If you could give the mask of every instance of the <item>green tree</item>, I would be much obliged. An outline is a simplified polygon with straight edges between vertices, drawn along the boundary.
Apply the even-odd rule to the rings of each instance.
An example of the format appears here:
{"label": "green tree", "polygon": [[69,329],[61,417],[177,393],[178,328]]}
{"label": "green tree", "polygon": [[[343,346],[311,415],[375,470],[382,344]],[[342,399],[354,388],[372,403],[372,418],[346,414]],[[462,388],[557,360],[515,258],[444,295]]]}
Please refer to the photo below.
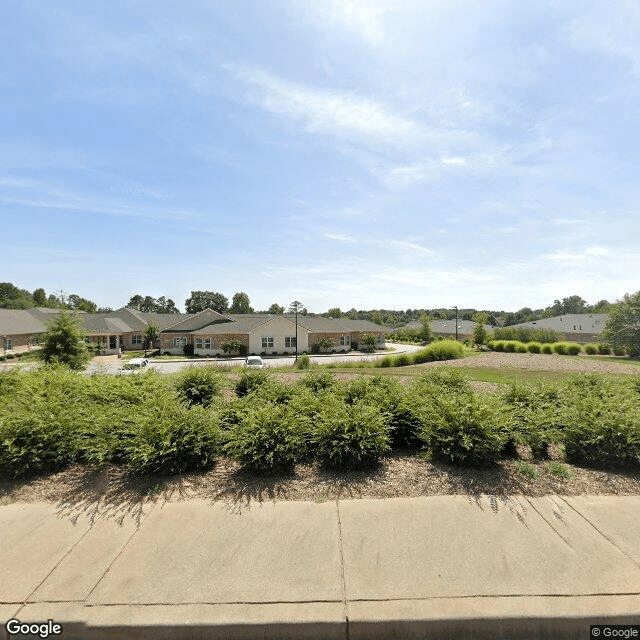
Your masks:
{"label": "green tree", "polygon": [[421,314],[419,319],[420,321],[421,327],[419,331],[419,336],[422,341],[429,342],[433,341],[433,336],[431,328],[431,315],[424,313]]}
{"label": "green tree", "polygon": [[227,354],[240,352],[242,344],[240,340],[236,339],[229,339],[221,343],[221,347],[224,353]]}
{"label": "green tree", "polygon": [[34,307],[35,305],[32,295],[28,290],[20,289],[11,283],[5,282],[0,284],[0,308],[19,309],[26,309]]}
{"label": "green tree", "polygon": [[208,308],[224,315],[229,309],[229,301],[222,293],[209,291],[192,291],[190,296],[185,302],[185,306],[187,313],[196,313]]}
{"label": "green tree", "polygon": [[239,314],[244,314],[253,313],[254,311],[250,304],[249,298],[247,294],[243,292],[237,292],[232,299],[232,304],[230,310],[229,308],[230,313]]}
{"label": "green tree", "polygon": [[362,337],[361,344],[365,346],[365,350],[369,351],[373,351],[375,349],[376,341],[376,336],[372,334],[364,334]]}
{"label": "green tree", "polygon": [[347,317],[354,320],[358,319],[358,313],[356,309],[355,308],[351,308],[346,314]]}
{"label": "green tree", "polygon": [[91,358],[86,342],[86,335],[80,324],[80,318],[63,309],[58,316],[48,323],[48,328],[41,340],[42,347],[41,356],[46,363],[58,362],[68,366],[73,369],[83,369]]}
{"label": "green tree", "polygon": [[37,307],[42,307],[46,306],[47,302],[46,293],[44,288],[37,288],[32,295],[34,303]]}
{"label": "green tree", "polygon": [[374,310],[371,314],[371,322],[380,326],[382,326],[384,322],[383,315],[379,312],[381,311]]}
{"label": "green tree", "polygon": [[288,311],[290,313],[302,313],[303,309],[303,305],[300,301],[294,300],[290,305]]}
{"label": "green tree", "polygon": [[284,306],[280,306],[276,302],[269,307],[268,314],[280,315],[284,314],[285,309]]}
{"label": "green tree", "polygon": [[160,328],[157,324],[153,322],[149,322],[143,331],[145,353],[148,348],[152,348],[154,344],[159,338]]}
{"label": "green tree", "polygon": [[179,313],[179,311],[172,299],[166,299],[165,296],[160,296],[156,301],[156,305],[154,310],[158,313],[162,313],[173,314]]}
{"label": "green tree", "polygon": [[138,294],[134,294],[130,299],[126,306],[137,310],[141,310],[141,306],[144,300],[143,296],[142,296]]}
{"label": "green tree", "polygon": [[485,327],[488,322],[489,317],[487,313],[480,312],[473,315],[472,319],[476,323],[473,330],[473,340],[476,345],[483,345],[487,342],[489,334]]}
{"label": "green tree", "polygon": [[325,351],[330,349],[334,347],[334,341],[329,338],[324,337],[318,340],[315,344],[315,348],[319,351]]}
{"label": "green tree", "polygon": [[340,308],[335,307],[337,308],[331,308],[324,314],[322,314],[326,317],[335,318],[339,318],[343,315],[340,309]]}
{"label": "green tree", "polygon": [[84,311],[88,313],[96,313],[97,309],[97,305],[93,302],[76,294],[71,294],[67,300],[67,304],[71,309],[80,311]]}
{"label": "green tree", "polygon": [[626,294],[609,309],[609,315],[602,334],[606,341],[615,348],[624,348],[631,356],[636,357],[640,356],[640,291],[633,294]]}

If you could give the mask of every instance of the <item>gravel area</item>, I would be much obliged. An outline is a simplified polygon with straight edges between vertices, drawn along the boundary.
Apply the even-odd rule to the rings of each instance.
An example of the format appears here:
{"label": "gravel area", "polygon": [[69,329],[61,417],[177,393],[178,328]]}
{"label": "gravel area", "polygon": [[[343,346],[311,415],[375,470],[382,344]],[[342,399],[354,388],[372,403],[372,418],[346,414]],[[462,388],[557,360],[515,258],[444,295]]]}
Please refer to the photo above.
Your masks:
{"label": "gravel area", "polygon": [[0,504],[22,501],[49,501],[61,506],[81,504],[93,508],[132,507],[151,500],[172,501],[194,498],[230,503],[297,500],[321,502],[328,500],[343,499],[409,497],[443,495],[487,495],[505,496],[517,494],[539,496],[552,494],[569,495],[640,495],[640,469],[596,470],[565,464],[571,476],[568,480],[560,478],[550,472],[547,461],[528,461],[539,477],[533,480],[519,472],[517,460],[505,459],[488,468],[472,469],[425,460],[413,452],[397,452],[385,458],[377,468],[366,471],[343,473],[324,469],[316,464],[299,464],[292,474],[267,477],[260,477],[242,470],[239,464],[224,458],[219,459],[214,469],[208,472],[171,476],[134,477],[115,466],[97,470],[78,465],[59,473],[22,482],[0,481]]}
{"label": "gravel area", "polygon": [[457,367],[514,368],[536,370],[593,373],[627,374],[640,375],[640,366],[636,364],[626,364],[623,357],[620,362],[600,359],[596,356],[562,356],[555,354],[538,354],[489,352],[457,360],[427,363],[418,366],[423,367],[444,366]]}

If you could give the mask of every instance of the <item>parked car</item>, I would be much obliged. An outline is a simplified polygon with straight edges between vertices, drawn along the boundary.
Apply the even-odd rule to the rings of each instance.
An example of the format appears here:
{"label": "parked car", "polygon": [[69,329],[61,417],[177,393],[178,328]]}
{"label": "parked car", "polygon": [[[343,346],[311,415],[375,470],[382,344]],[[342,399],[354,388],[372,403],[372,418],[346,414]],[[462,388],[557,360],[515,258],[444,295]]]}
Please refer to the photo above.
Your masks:
{"label": "parked car", "polygon": [[148,366],[149,362],[147,358],[133,358],[127,362],[123,364],[122,368],[118,370],[118,373],[124,375],[128,374],[137,373]]}
{"label": "parked car", "polygon": [[260,368],[264,368],[264,362],[260,356],[250,356],[246,358],[244,365],[245,367]]}

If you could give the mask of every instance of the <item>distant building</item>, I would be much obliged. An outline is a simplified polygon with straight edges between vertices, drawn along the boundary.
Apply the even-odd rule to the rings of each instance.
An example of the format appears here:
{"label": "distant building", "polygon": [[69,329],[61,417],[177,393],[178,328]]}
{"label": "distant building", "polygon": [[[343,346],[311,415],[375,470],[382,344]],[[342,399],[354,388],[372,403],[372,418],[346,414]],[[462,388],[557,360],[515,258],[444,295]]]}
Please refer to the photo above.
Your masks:
{"label": "distant building", "polygon": [[509,326],[537,329],[550,329],[562,333],[567,340],[580,343],[587,343],[597,341],[599,335],[604,328],[608,315],[605,313],[593,313],[591,314],[568,314],[521,323]]}

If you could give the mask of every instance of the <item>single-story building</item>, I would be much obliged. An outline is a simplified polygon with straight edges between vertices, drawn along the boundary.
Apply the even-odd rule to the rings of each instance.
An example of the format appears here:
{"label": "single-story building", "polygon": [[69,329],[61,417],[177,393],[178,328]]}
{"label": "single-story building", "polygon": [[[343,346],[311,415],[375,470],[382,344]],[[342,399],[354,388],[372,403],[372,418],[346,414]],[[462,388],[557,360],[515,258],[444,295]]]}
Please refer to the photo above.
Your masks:
{"label": "single-story building", "polygon": [[564,335],[566,340],[581,343],[588,343],[597,341],[599,335],[602,331],[608,318],[608,314],[604,313],[593,313],[589,314],[566,314],[549,318],[543,318],[538,320],[511,325],[511,327],[538,329],[549,329],[560,332]]}
{"label": "single-story building", "polygon": [[[432,334],[437,337],[450,338],[456,338],[456,323],[455,319],[449,320],[435,319],[430,322]],[[457,324],[457,338],[462,339],[472,336],[474,329],[476,325],[475,321],[465,320],[458,319]],[[418,321],[413,321],[405,326],[412,329],[420,329],[423,325]],[[486,324],[484,326],[486,331],[490,331],[494,328],[490,325]]]}
{"label": "single-story building", "polygon": [[[290,354],[297,353],[314,351],[319,340],[326,337],[333,343],[330,350],[347,351],[357,347],[366,333],[376,336],[376,348],[384,348],[385,328],[365,320],[338,319],[298,315],[296,332],[296,315],[246,314],[221,314],[210,309],[194,314],[165,314],[144,312],[124,307],[113,312],[94,314],[82,312],[78,314],[90,342],[103,344],[103,353],[114,354],[124,350],[141,349],[144,345],[144,330],[152,321],[160,328],[157,344],[163,353],[181,354],[186,345],[193,345],[195,355],[223,355],[222,343],[237,339],[241,345],[241,352],[249,354]],[[47,322],[60,312],[56,309],[35,308],[26,310],[0,309],[0,335],[6,352],[28,350],[47,329]]]}

